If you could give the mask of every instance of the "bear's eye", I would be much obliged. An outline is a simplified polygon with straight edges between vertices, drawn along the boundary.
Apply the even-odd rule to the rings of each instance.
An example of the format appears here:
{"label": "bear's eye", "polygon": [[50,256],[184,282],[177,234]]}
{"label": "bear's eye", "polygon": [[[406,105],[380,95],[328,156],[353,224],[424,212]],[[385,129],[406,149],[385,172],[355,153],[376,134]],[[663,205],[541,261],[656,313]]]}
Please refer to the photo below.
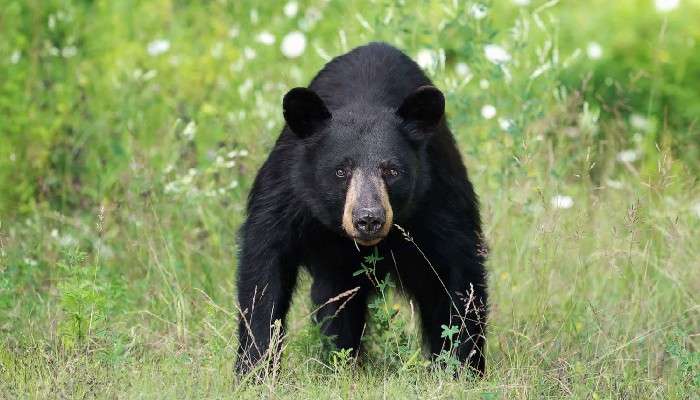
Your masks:
{"label": "bear's eye", "polygon": [[384,176],[395,177],[399,175],[399,173],[397,169],[391,168],[386,168],[382,170]]}
{"label": "bear's eye", "polygon": [[336,177],[341,178],[345,178],[346,176],[346,172],[344,169],[340,168],[337,168],[335,172]]}

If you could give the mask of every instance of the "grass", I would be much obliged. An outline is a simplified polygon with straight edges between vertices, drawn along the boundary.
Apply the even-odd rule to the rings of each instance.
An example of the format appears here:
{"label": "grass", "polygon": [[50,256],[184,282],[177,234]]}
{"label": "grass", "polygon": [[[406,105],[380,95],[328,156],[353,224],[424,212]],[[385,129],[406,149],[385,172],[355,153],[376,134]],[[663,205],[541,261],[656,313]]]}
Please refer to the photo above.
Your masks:
{"label": "grass", "polygon": [[[524,9],[493,2],[485,19],[475,19],[468,5],[439,2],[300,2],[296,16],[286,17],[281,3],[98,2],[10,2],[0,13],[0,90],[0,141],[0,398],[518,398],[695,399],[700,391],[700,240],[700,188],[692,156],[697,134],[692,124],[671,123],[676,110],[659,95],[614,103],[600,94],[613,86],[629,96],[639,96],[627,81],[611,80],[607,86],[605,63],[582,54],[591,39],[601,43],[605,55],[618,49],[611,44],[626,40],[602,28],[597,38],[588,37],[597,18],[641,12],[657,49],[674,51],[677,37],[696,35],[691,21],[698,4],[689,2],[673,13],[659,15],[645,3],[599,1],[584,14],[574,3],[535,2]],[[281,370],[261,384],[233,378],[236,339],[235,299],[236,237],[251,181],[281,128],[280,99],[287,89],[307,82],[329,57],[376,38],[386,40],[423,59],[436,84],[447,93],[450,121],[481,200],[490,254],[488,265],[492,308],[488,334],[488,376],[480,381],[453,378],[425,361],[411,305],[388,288],[375,302],[367,338],[369,354],[360,365],[343,353],[324,354],[320,332],[310,321],[309,278],[303,275],[292,307]],[[303,57],[287,60],[278,49],[284,35],[293,30],[303,30],[308,41]],[[661,93],[668,78],[654,52],[647,83]],[[497,65],[486,58],[484,44],[502,45],[512,59]],[[164,53],[152,55],[147,49],[157,39],[170,44]],[[263,30],[276,36],[274,46],[256,41]],[[481,115],[486,104],[498,110],[494,119]]]}

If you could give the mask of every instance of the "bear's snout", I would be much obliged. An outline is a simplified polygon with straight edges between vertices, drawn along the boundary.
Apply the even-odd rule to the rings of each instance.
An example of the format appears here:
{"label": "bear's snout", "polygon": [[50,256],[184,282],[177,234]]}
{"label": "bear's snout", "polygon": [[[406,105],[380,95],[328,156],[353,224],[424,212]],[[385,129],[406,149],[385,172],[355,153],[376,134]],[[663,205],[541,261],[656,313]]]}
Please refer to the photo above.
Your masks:
{"label": "bear's snout", "polygon": [[385,183],[378,175],[361,169],[354,169],[346,195],[342,226],[348,236],[362,245],[371,246],[380,242],[388,233],[393,222],[393,211],[389,199]]}

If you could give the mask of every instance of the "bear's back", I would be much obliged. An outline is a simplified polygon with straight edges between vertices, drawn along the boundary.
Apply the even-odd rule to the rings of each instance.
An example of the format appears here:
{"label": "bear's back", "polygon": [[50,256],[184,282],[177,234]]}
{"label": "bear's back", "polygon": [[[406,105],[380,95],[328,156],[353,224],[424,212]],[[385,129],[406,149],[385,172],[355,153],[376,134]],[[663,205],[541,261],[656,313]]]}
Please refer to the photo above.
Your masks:
{"label": "bear's back", "polygon": [[316,76],[308,87],[321,97],[331,111],[339,109],[348,104],[360,101],[390,108],[398,108],[404,98],[420,86],[432,84],[416,63],[398,49],[385,43],[373,42],[355,49],[330,61]]}

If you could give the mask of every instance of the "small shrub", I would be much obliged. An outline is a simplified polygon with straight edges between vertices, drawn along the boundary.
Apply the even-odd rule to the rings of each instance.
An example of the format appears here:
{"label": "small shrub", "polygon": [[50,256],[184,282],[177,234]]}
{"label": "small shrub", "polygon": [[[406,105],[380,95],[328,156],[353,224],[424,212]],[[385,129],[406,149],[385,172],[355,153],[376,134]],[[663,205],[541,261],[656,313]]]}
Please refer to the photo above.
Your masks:
{"label": "small shrub", "polygon": [[96,339],[106,339],[110,326],[110,319],[119,307],[124,295],[121,285],[109,280],[102,272],[99,265],[88,262],[86,254],[80,251],[75,250],[66,254],[58,264],[59,271],[62,277],[58,285],[59,293],[59,300],[63,316],[58,329],[61,342],[66,348],[71,349],[84,345],[88,345]]}

